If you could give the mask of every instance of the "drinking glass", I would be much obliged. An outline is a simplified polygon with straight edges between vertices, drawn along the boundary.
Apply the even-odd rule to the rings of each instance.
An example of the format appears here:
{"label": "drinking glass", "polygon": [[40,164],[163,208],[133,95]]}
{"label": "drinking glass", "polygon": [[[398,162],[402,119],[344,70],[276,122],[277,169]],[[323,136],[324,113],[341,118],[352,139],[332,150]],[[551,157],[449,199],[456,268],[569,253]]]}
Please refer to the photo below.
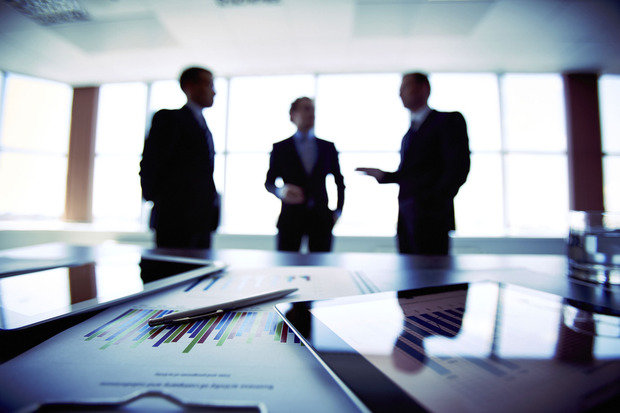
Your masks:
{"label": "drinking glass", "polygon": [[612,212],[571,211],[569,215],[570,223],[567,252],[568,256],[569,276],[575,278],[596,283],[620,285],[620,213]]}

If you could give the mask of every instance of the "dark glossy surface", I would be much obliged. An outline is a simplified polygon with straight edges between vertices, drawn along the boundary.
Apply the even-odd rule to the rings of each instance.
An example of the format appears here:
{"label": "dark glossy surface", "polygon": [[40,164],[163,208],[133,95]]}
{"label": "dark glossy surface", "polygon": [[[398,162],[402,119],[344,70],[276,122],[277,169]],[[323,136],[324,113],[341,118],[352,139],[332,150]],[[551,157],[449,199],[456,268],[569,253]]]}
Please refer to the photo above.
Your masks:
{"label": "dark glossy surface", "polygon": [[24,327],[122,299],[152,290],[155,285],[162,288],[185,280],[175,276],[207,267],[200,264],[178,262],[144,257],[137,252],[120,252],[118,256],[104,258],[100,257],[90,262],[24,272],[12,272],[8,274],[0,274],[0,330],[10,330]]}
{"label": "dark glossy surface", "polygon": [[[563,255],[462,255],[451,257],[406,256],[383,253],[323,253],[305,254],[252,250],[193,250],[149,249],[147,253],[220,260],[230,264],[232,268],[251,268],[277,266],[304,266],[309,265],[334,266],[362,272],[382,291],[405,289],[481,280],[494,280],[520,285],[611,308],[620,308],[620,291],[607,289],[600,286],[572,281],[566,275],[567,262]],[[46,268],[67,263],[84,263],[101,256],[117,254],[121,251],[140,251],[139,247],[131,245],[108,245],[96,248],[61,244],[46,244],[29,247],[0,251],[0,272],[32,268]],[[1,358],[5,360],[24,351],[54,334],[74,324],[77,320],[69,319],[59,321],[22,334],[17,338],[13,335],[0,334]]]}
{"label": "dark glossy surface", "polygon": [[525,288],[492,282],[479,282],[308,302],[278,304],[277,308],[294,330],[325,364],[373,411],[411,410],[423,407],[432,411],[562,411],[583,411],[606,403],[616,395],[610,390],[620,377],[620,311],[608,308],[596,308],[588,304]]}
{"label": "dark glossy surface", "polygon": [[190,251],[165,249],[148,250],[156,253],[222,260],[235,268],[249,268],[275,266],[292,266],[305,265],[334,266],[364,272],[381,291],[398,290],[484,280],[490,280],[520,285],[574,299],[612,308],[620,308],[620,286],[607,288],[600,285],[577,281],[567,277],[567,261],[564,255],[516,255],[467,254],[455,256],[412,256],[384,253],[324,253],[302,254],[271,251],[239,250]]}

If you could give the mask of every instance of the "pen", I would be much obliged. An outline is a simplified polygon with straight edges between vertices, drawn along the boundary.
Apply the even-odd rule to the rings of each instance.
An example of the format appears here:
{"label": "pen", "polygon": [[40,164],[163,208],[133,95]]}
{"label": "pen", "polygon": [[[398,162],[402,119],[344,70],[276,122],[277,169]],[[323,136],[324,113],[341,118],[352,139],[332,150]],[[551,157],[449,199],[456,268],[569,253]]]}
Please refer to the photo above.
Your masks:
{"label": "pen", "polygon": [[291,289],[279,290],[241,299],[217,304],[200,308],[179,312],[158,318],[152,318],[148,320],[148,325],[151,327],[164,324],[180,324],[201,318],[205,318],[224,313],[225,311],[260,303],[268,301],[288,295],[298,290],[296,287]]}

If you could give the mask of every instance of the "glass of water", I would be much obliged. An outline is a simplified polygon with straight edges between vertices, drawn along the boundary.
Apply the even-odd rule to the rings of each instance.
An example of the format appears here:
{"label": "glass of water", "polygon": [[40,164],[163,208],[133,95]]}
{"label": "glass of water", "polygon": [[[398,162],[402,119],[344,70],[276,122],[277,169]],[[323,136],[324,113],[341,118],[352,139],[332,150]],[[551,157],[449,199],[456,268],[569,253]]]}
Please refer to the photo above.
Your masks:
{"label": "glass of water", "polygon": [[616,285],[620,284],[620,213],[614,212],[571,211],[569,216],[570,222],[568,241],[568,253],[569,276],[591,282]]}

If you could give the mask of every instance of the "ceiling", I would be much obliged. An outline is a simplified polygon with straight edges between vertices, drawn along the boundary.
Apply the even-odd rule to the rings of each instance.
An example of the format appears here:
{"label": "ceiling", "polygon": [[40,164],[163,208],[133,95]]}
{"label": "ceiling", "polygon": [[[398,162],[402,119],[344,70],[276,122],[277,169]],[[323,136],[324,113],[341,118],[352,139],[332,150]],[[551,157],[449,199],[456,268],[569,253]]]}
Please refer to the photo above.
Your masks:
{"label": "ceiling", "polygon": [[219,76],[303,73],[342,73],[422,70],[434,72],[539,72],[592,71],[620,74],[620,1],[616,0],[68,0],[79,4],[86,12],[89,20],[57,24],[42,24],[18,11],[14,5],[22,0],[0,0],[0,69],[61,81],[74,85],[92,85],[107,82],[175,78],[183,67],[194,64],[208,66]]}

